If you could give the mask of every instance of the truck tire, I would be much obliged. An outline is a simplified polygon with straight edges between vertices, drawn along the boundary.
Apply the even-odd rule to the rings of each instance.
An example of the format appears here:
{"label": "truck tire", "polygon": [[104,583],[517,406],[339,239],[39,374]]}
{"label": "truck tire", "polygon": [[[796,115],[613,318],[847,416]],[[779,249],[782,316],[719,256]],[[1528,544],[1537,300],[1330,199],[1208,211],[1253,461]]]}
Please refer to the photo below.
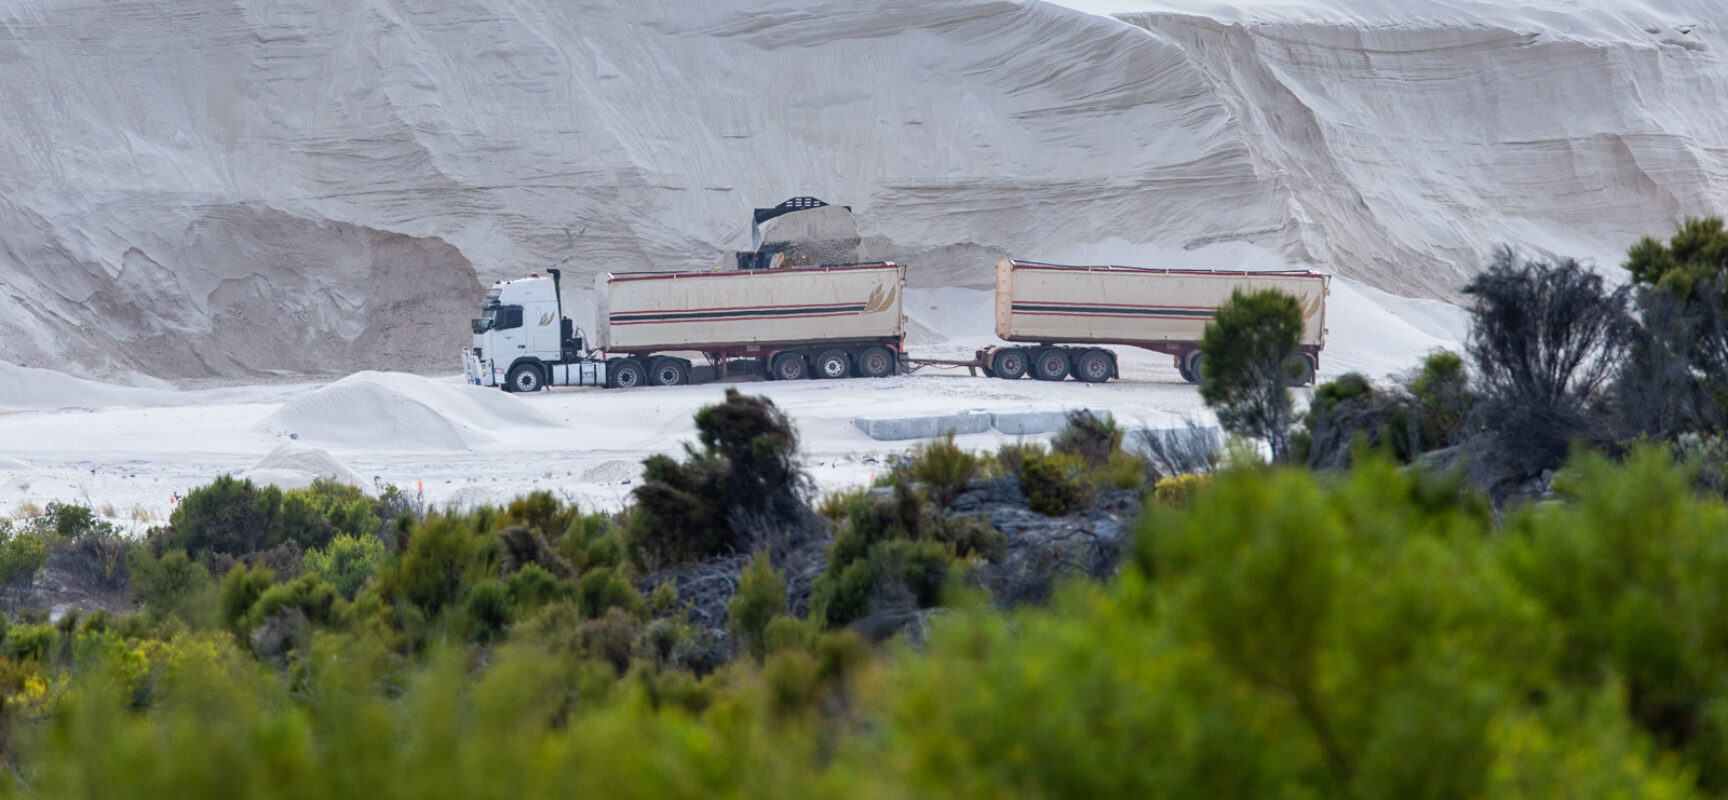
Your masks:
{"label": "truck tire", "polygon": [[1091,383],[1099,383],[1104,382],[1114,375],[1115,371],[1114,363],[1107,352],[1099,349],[1085,351],[1074,364],[1074,374],[1081,381]]}
{"label": "truck tire", "polygon": [[544,378],[537,364],[527,363],[521,363],[512,367],[508,375],[504,387],[507,391],[518,392],[535,392],[544,387]]}
{"label": "truck tire", "polygon": [[1008,380],[1016,380],[1025,376],[1028,370],[1028,357],[1025,351],[1017,349],[1005,349],[997,352],[992,359],[992,369],[997,377]]}
{"label": "truck tire", "polygon": [[776,355],[773,360],[772,369],[773,378],[777,380],[799,380],[808,377],[809,372],[808,365],[803,356],[799,354],[787,352]]}
{"label": "truck tire", "polygon": [[1175,364],[1180,376],[1185,381],[1191,383],[1197,382],[1195,376],[1190,371],[1186,359],[1178,358]]}
{"label": "truck tire", "polygon": [[688,366],[681,359],[673,358],[662,358],[654,361],[649,370],[649,382],[654,385],[665,386],[681,385],[687,383],[689,378]]}
{"label": "truck tire", "polygon": [[646,372],[640,363],[631,359],[620,359],[611,363],[608,370],[608,385],[614,388],[633,388],[641,386],[648,381]]}
{"label": "truck tire", "polygon": [[1191,383],[1198,384],[1201,380],[1201,368],[1202,356],[1196,353],[1187,363],[1187,369],[1184,377]]}
{"label": "truck tire", "polygon": [[818,356],[814,365],[816,377],[822,379],[836,379],[849,377],[851,369],[850,361],[845,353],[839,350],[827,350]]}
{"label": "truck tire", "polygon": [[1316,374],[1313,360],[1304,354],[1299,356],[1300,363],[1292,369],[1292,379],[1289,385],[1297,387],[1310,385],[1315,382]]}
{"label": "truck tire", "polygon": [[860,354],[857,360],[857,368],[860,376],[870,378],[878,378],[887,377],[894,374],[897,365],[895,355],[887,348],[879,345],[867,348]]}
{"label": "truck tire", "polygon": [[1040,352],[1036,355],[1032,364],[1032,372],[1034,377],[1040,380],[1051,381],[1060,381],[1068,377],[1070,370],[1070,362],[1066,353],[1059,349],[1051,349]]}

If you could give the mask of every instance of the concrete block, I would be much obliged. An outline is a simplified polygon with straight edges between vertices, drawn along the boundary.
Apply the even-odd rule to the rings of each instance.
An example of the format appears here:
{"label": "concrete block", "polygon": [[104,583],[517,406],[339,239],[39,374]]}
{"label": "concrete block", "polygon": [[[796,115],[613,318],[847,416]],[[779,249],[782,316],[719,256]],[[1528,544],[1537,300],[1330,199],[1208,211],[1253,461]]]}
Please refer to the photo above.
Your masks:
{"label": "concrete block", "polygon": [[[1003,412],[992,414],[994,427],[1002,433],[1010,435],[1025,435],[1051,433],[1060,430],[1066,423],[1069,410],[1053,411]],[[1093,414],[1101,418],[1114,416],[1108,411],[1091,409]]]}
{"label": "concrete block", "polygon": [[932,416],[889,418],[861,417],[854,419],[854,424],[873,440],[888,441],[936,437],[951,431],[958,435],[986,432],[992,425],[991,414],[979,412],[963,412],[958,414]]}
{"label": "concrete block", "polygon": [[992,424],[1000,432],[1009,435],[1023,435],[1051,433],[1061,428],[1066,421],[1066,412],[1058,411],[1031,411],[1027,412],[1004,412],[992,414]]}

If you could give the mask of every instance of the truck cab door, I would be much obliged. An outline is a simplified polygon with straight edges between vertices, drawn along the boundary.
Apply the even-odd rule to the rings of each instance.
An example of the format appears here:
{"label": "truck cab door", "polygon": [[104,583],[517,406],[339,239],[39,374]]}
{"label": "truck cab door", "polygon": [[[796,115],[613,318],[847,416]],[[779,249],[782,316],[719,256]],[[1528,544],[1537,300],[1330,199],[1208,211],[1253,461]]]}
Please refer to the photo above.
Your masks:
{"label": "truck cab door", "polygon": [[526,352],[528,345],[527,339],[523,326],[523,306],[503,306],[498,309],[493,328],[494,344],[494,351],[489,355],[501,364],[507,364]]}
{"label": "truck cab door", "polygon": [[525,315],[524,326],[529,339],[528,348],[531,354],[544,360],[555,361],[560,360],[561,348],[561,328],[556,304],[550,302],[526,304],[524,310]]}

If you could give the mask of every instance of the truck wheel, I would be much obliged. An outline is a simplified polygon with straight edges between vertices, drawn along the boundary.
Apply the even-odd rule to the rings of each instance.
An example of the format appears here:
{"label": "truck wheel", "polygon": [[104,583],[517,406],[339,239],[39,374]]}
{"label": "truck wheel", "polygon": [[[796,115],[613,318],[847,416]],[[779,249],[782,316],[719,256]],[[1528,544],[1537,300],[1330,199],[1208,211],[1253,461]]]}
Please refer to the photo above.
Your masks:
{"label": "truck wheel", "polygon": [[505,387],[508,391],[519,392],[532,392],[540,390],[544,383],[542,375],[538,367],[534,364],[524,363],[513,367],[509,373]]}
{"label": "truck wheel", "polygon": [[1292,377],[1290,386],[1304,386],[1313,384],[1315,380],[1315,371],[1313,361],[1305,355],[1300,355],[1298,364],[1293,365],[1291,371]]}
{"label": "truck wheel", "polygon": [[1104,350],[1092,349],[1082,354],[1074,366],[1075,375],[1081,381],[1091,383],[1099,383],[1107,381],[1115,371],[1111,358]]}
{"label": "truck wheel", "polygon": [[1190,383],[1198,384],[1201,380],[1201,368],[1202,356],[1196,353],[1188,362],[1185,377]]}
{"label": "truck wheel", "polygon": [[1195,376],[1190,371],[1186,360],[1178,358],[1176,364],[1179,374],[1186,382],[1193,383],[1197,382]]}
{"label": "truck wheel", "polygon": [[1058,349],[1050,349],[1037,354],[1033,363],[1033,374],[1036,379],[1048,381],[1061,381],[1069,375],[1070,369],[1070,362],[1066,353]]}
{"label": "truck wheel", "polygon": [[997,352],[992,360],[992,369],[999,378],[1010,380],[1016,380],[1022,378],[1028,371],[1027,355],[1023,350],[1015,349],[1005,349]]}
{"label": "truck wheel", "polygon": [[851,367],[847,354],[839,350],[829,350],[820,354],[815,363],[816,377],[823,379],[836,379],[848,377],[850,373]]}
{"label": "truck wheel", "polygon": [[886,348],[878,345],[867,348],[859,356],[857,362],[858,371],[862,377],[873,378],[887,377],[895,373],[896,361],[894,354]]}
{"label": "truck wheel", "polygon": [[639,362],[629,359],[620,359],[612,363],[608,376],[608,384],[615,388],[634,388],[646,384],[647,377],[644,369]]}
{"label": "truck wheel", "polygon": [[688,382],[688,368],[682,360],[675,358],[662,358],[655,361],[650,369],[649,377],[652,384],[663,386],[681,385]]}
{"label": "truck wheel", "polygon": [[797,380],[806,378],[808,374],[808,366],[803,356],[795,353],[781,353],[774,358],[772,369],[773,377],[777,380]]}

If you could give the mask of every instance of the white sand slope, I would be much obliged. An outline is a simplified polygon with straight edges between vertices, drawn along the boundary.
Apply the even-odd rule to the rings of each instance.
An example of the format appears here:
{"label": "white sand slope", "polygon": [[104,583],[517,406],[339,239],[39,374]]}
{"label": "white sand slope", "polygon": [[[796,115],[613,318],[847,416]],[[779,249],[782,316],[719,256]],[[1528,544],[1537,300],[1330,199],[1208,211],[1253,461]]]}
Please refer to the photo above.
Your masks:
{"label": "white sand slope", "polygon": [[307,5],[260,0],[7,0],[0,7],[0,361],[248,382],[284,376],[336,377],[361,368],[438,372],[463,340],[483,283],[562,262],[573,287],[604,271],[713,267],[749,241],[749,210],[808,193],[855,209],[865,256],[908,263],[911,286],[988,288],[997,257],[1158,264],[1171,259],[1111,256],[1113,250],[1179,255],[1240,246],[1407,295],[1448,298],[1500,242],[1611,263],[1642,235],[1666,235],[1682,217],[1728,213],[1728,16],[1719,0],[1062,0],[1083,10],[1035,0],[708,0],[701,2],[502,0],[412,4],[375,0]]}

